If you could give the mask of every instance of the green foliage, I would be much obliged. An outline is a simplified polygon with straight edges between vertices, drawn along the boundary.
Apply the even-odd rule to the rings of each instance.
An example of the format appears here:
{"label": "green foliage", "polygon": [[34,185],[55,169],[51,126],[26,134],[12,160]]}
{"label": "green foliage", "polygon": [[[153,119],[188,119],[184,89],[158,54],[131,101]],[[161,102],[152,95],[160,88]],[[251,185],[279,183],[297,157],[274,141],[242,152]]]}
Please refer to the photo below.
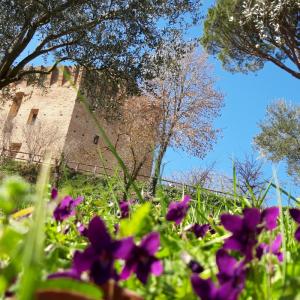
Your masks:
{"label": "green foliage", "polygon": [[40,293],[48,291],[54,291],[58,292],[63,291],[71,294],[76,293],[74,294],[80,296],[84,299],[89,300],[97,300],[101,299],[102,295],[102,293],[100,289],[95,286],[91,284],[76,281],[69,279],[63,278],[59,278],[61,279],[54,279],[46,281],[42,283],[41,284],[38,290],[39,294]]}
{"label": "green foliage", "polygon": [[271,0],[255,1],[245,0],[218,0],[214,6],[209,9],[204,25],[204,33],[201,42],[205,49],[210,53],[217,56],[227,70],[234,72],[244,72],[260,70],[263,67],[265,62],[270,61],[293,76],[299,79],[300,77],[299,67],[300,63],[299,56],[299,42],[298,37],[299,20],[298,16],[299,12],[299,1],[295,0],[287,0],[283,1]]}
{"label": "green foliage", "polygon": [[45,225],[46,217],[46,203],[48,196],[48,185],[50,169],[50,159],[46,159],[44,164],[42,166],[41,172],[38,179],[36,189],[34,210],[31,224],[26,237],[21,260],[22,268],[22,274],[20,280],[20,284],[18,292],[18,299],[23,300],[32,299],[36,288],[41,281],[42,273],[42,268],[44,253]]}
{"label": "green foliage", "polygon": [[[138,81],[153,76],[161,64],[164,64],[167,59],[160,56],[158,50],[162,42],[167,41],[171,43],[185,44],[183,33],[185,28],[199,22],[199,13],[200,1],[138,1],[115,1],[112,5],[111,1],[85,0],[64,1],[60,0],[45,0],[29,2],[21,0],[13,1],[1,0],[0,35],[0,89],[7,87],[11,83],[28,76],[32,81],[43,81],[38,75],[44,71],[31,69],[30,64],[37,58],[44,58],[55,66],[60,62],[70,61],[79,65],[99,70],[101,74],[99,81],[104,77],[111,87],[118,88],[120,81],[125,79],[134,90]],[[20,57],[30,42],[31,46],[25,56]],[[183,18],[184,14],[189,14],[190,18]],[[161,26],[162,20],[166,26]],[[155,56],[149,54],[157,52]]]}
{"label": "green foliage", "polygon": [[[99,215],[105,222],[113,238],[133,236],[138,245],[144,235],[152,231],[160,232],[160,248],[156,255],[164,264],[164,274],[159,277],[150,276],[146,285],[142,285],[133,274],[127,281],[120,281],[119,285],[135,292],[147,300],[166,300],[170,299],[193,300],[197,299],[192,289],[189,279],[191,272],[184,257],[187,256],[201,263],[205,270],[201,274],[202,278],[214,277],[217,269],[215,258],[216,252],[230,235],[219,223],[220,214],[227,212],[240,214],[245,207],[251,206],[249,201],[236,193],[234,197],[216,195],[200,188],[190,191],[160,186],[157,196],[149,202],[135,200],[130,209],[130,218],[121,220],[118,206],[120,183],[117,178],[104,179],[78,174],[70,174],[63,178],[59,192],[59,202],[67,193],[75,197],[82,195],[86,198],[77,208],[76,216],[59,223],[52,219],[52,213],[56,203],[52,201],[46,202],[49,192],[46,176],[38,184],[33,218],[14,219],[8,215],[3,215],[0,224],[0,296],[5,291],[16,292],[20,299],[31,299],[31,295],[37,292],[41,295],[53,291],[69,294],[81,295],[82,299],[100,299],[100,289],[89,282],[78,282],[68,279],[47,280],[47,275],[70,268],[74,251],[86,249],[87,239],[79,234],[76,226],[78,221],[86,226],[95,215]],[[262,261],[254,259],[247,275],[246,286],[239,299],[246,300],[253,299],[270,300],[297,299],[299,293],[297,287],[300,283],[296,280],[300,275],[300,248],[293,236],[297,226],[290,220],[288,209],[282,208],[279,227],[273,232],[266,232],[260,236],[259,243],[270,243],[280,231],[285,238],[284,249],[285,265],[279,263],[276,257],[270,254],[263,256]],[[178,226],[166,221],[165,217],[170,201],[181,199],[183,191],[192,195],[190,209],[182,224]],[[15,184],[8,185],[5,183],[16,179],[11,178],[4,181],[0,189],[7,188],[12,196],[11,201],[16,197],[23,201],[27,196],[20,187],[27,185],[18,178]],[[216,232],[207,234],[199,240],[186,228],[195,223],[209,223]],[[265,189],[257,201],[262,201],[266,193]],[[115,224],[120,224],[120,232],[115,232]],[[118,263],[116,267],[119,272],[122,266]]]}
{"label": "green foliage", "polygon": [[24,178],[31,183],[35,183],[38,175],[39,169],[38,165],[34,164],[20,162],[7,158],[2,158],[0,164],[0,178],[5,175],[13,175],[17,174]]}
{"label": "green foliage", "polygon": [[9,177],[11,178],[6,178],[3,182],[2,186],[0,188],[0,209],[3,213],[8,214],[16,210],[16,209],[21,207],[21,203],[23,202],[23,206],[27,202],[28,204],[28,197],[30,189],[29,190],[29,185],[25,182],[19,177]]}
{"label": "green foliage", "polygon": [[284,101],[279,101],[268,106],[265,120],[260,123],[261,132],[253,139],[257,146],[266,157],[272,161],[277,162],[281,160],[287,162],[288,171],[289,175],[294,176],[295,180],[300,180],[300,156],[299,151],[300,139],[299,135],[300,129],[300,106],[288,104]]}

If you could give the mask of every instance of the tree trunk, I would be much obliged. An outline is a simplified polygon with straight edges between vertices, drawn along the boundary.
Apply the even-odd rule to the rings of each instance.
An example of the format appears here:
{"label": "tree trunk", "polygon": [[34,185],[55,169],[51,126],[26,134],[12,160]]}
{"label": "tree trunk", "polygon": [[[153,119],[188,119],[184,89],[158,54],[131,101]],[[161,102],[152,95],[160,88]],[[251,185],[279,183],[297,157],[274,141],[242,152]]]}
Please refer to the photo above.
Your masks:
{"label": "tree trunk", "polygon": [[150,196],[154,196],[155,195],[158,182],[159,177],[160,175],[160,171],[163,158],[166,151],[167,150],[163,149],[161,150],[160,150],[157,158],[155,161],[155,167],[153,176],[150,179],[149,188],[149,192]]}

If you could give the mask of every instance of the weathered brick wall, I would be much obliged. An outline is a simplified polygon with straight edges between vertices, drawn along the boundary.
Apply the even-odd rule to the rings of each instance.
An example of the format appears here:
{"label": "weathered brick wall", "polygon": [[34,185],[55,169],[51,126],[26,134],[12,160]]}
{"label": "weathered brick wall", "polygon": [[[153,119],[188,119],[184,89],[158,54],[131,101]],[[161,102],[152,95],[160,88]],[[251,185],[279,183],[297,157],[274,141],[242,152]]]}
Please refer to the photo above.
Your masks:
{"label": "weathered brick wall", "polygon": [[[91,165],[91,167],[84,166],[80,167],[92,171],[96,165],[98,170],[103,171],[103,163],[108,170],[105,170],[110,174],[114,173],[119,168],[116,160],[109,150],[100,136],[93,121],[85,110],[82,104],[79,100],[78,93],[83,80],[82,73],[76,68],[65,68],[55,69],[51,74],[44,77],[44,83],[47,88],[43,89],[36,86],[27,85],[25,81],[18,83],[15,91],[24,93],[18,111],[13,114],[14,106],[14,101],[5,101],[0,110],[0,129],[1,149],[4,145],[7,149],[11,145],[21,144],[19,151],[24,152],[31,152],[35,149],[35,154],[42,154],[41,143],[45,148],[50,148],[54,157],[59,157],[63,151],[65,158],[69,161],[74,161],[78,163]],[[121,137],[118,143],[116,143],[119,123],[115,120],[108,121],[99,114],[98,114],[99,121],[106,131],[113,144],[117,144],[117,149],[124,162],[129,164],[129,150],[125,140]],[[140,173],[146,176],[150,176],[152,161],[152,155],[149,155],[145,164]],[[98,151],[100,150],[103,156],[103,162],[99,158]],[[68,71],[71,76],[64,76],[64,71]],[[27,124],[32,122],[33,114],[37,113],[32,124]],[[25,155],[21,154],[17,158],[27,158]],[[99,136],[99,141],[95,143],[96,136]],[[95,102],[93,98],[87,101]]]}
{"label": "weathered brick wall", "polygon": [[[45,146],[50,146],[50,150],[53,151],[53,156],[59,156],[63,148],[76,98],[77,92],[67,84],[62,85],[63,80],[61,71],[55,81],[51,73],[46,80],[46,85],[50,83],[52,77],[51,85],[46,89],[42,89],[35,86],[27,86],[27,82],[22,82],[18,83],[16,91],[24,93],[21,102],[18,112],[15,116],[10,117],[10,112],[14,101],[5,102],[2,107],[0,116],[2,145],[6,144],[7,134],[4,129],[9,129],[11,130],[9,143],[22,143],[20,151],[25,152],[32,152],[34,148],[38,153],[34,154],[42,154],[44,151]],[[32,110],[38,113],[32,126],[29,120]],[[8,126],[9,122],[12,125]],[[43,147],[42,144],[46,145]],[[20,157],[25,156],[19,155]]]}

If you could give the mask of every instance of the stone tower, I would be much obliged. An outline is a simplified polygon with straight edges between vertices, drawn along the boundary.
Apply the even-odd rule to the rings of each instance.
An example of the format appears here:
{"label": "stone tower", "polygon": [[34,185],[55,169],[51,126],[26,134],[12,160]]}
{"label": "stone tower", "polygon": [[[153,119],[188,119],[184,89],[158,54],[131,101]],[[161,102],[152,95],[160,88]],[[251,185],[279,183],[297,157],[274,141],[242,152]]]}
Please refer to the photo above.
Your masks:
{"label": "stone tower", "polygon": [[[35,161],[40,160],[45,151],[50,149],[53,159],[58,159],[63,155],[69,166],[91,172],[104,172],[104,167],[109,175],[115,172],[119,165],[101,138],[93,120],[80,101],[81,89],[84,79],[83,72],[77,67],[65,67],[57,67],[43,79],[46,88],[31,85],[26,81],[17,82],[13,99],[2,103],[0,109],[0,139],[2,154],[7,154],[18,159],[30,160]],[[117,136],[120,121],[109,121],[100,113],[96,113],[97,119],[105,130],[113,144],[117,145],[118,152],[130,170],[131,166],[126,138],[120,142]],[[141,154],[145,156],[143,166],[139,172],[140,177],[150,176],[152,164],[152,152]],[[150,143],[154,146],[154,141],[145,141],[145,145]],[[103,159],[99,159],[99,150],[102,155]]]}

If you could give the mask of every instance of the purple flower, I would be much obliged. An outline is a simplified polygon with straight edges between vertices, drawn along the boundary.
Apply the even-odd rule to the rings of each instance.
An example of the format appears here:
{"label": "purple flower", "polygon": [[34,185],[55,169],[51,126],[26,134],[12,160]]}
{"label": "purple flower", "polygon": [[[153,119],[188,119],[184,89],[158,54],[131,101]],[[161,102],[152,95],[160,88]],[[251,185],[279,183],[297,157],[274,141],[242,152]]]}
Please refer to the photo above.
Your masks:
{"label": "purple flower", "polygon": [[211,231],[211,227],[210,224],[205,224],[201,225],[197,224],[195,224],[191,227],[190,231],[192,231],[198,239],[199,237],[203,238],[210,229]]}
{"label": "purple flower", "polygon": [[188,266],[192,272],[193,273],[201,273],[204,269],[197,261],[192,259],[188,264]]}
{"label": "purple flower", "polygon": [[87,231],[87,236],[91,244],[82,252],[76,251],[73,260],[73,269],[80,274],[88,270],[90,278],[97,284],[101,285],[105,283],[111,278],[118,279],[117,273],[114,268],[114,262],[116,258],[126,259],[131,252],[134,246],[132,237],[117,241],[116,241],[111,238],[104,223],[101,218],[96,216],[90,222]]}
{"label": "purple flower", "polygon": [[143,238],[139,246],[135,245],[134,246],[126,259],[125,265],[120,275],[120,279],[126,279],[134,272],[139,280],[145,285],[150,273],[158,277],[163,271],[163,267],[161,263],[154,255],[157,251],[159,247],[160,243],[160,237],[158,232],[152,232]]}
{"label": "purple flower", "polygon": [[76,225],[77,229],[80,234],[81,235],[87,237],[87,234],[88,230],[82,223],[78,222]]}
{"label": "purple flower", "polygon": [[176,225],[180,224],[186,215],[189,208],[189,203],[191,199],[190,196],[186,195],[181,202],[171,202],[168,208],[168,213],[167,211],[166,219],[169,221],[173,221],[177,224]]}
{"label": "purple flower", "polygon": [[279,215],[279,208],[277,207],[271,207],[263,210],[261,214],[261,220],[266,230],[270,230],[271,231],[277,227],[277,219]]}
{"label": "purple flower", "polygon": [[84,198],[81,196],[75,199],[74,199],[70,196],[66,196],[66,197],[62,199],[62,201],[58,204],[53,213],[53,215],[56,221],[62,222],[64,220],[76,214],[76,207],[82,202]]}
{"label": "purple flower", "polygon": [[225,229],[232,232],[232,236],[225,240],[223,248],[225,249],[238,251],[245,256],[246,260],[251,260],[253,256],[253,249],[257,242],[257,236],[259,232],[258,226],[260,222],[261,218],[260,211],[256,208],[246,208],[243,213],[243,217],[237,215],[225,214],[221,215],[221,222]]}
{"label": "purple flower", "polygon": [[[289,210],[290,214],[292,218],[293,218],[296,223],[300,224],[300,209],[294,208],[290,209]],[[299,242],[300,242],[300,227],[299,225],[294,235],[295,239]]]}
{"label": "purple flower", "polygon": [[283,253],[280,251],[279,250],[281,246],[282,242],[282,235],[280,234],[278,234],[275,239],[270,246],[264,243],[262,243],[257,247],[256,252],[257,258],[260,260],[263,255],[267,253],[270,253],[275,255],[281,263],[283,260]]}
{"label": "purple flower", "polygon": [[203,300],[215,300],[219,299],[222,300],[226,298],[222,298],[217,288],[214,284],[211,279],[204,279],[200,278],[197,274],[192,274],[191,278],[191,282],[194,292]]}
{"label": "purple flower", "polygon": [[192,274],[191,279],[192,286],[195,293],[199,296],[201,300],[237,300],[239,295],[230,283],[225,284],[221,286],[217,287],[210,278],[208,279],[204,279],[200,278],[197,274]]}
{"label": "purple flower", "polygon": [[242,290],[244,288],[244,284],[246,276],[246,274],[243,263],[239,263],[235,258],[231,256],[223,249],[219,249],[216,255],[216,261],[219,271],[217,275],[220,285],[225,285],[223,284],[231,283],[234,290],[233,293],[235,293],[239,294]]}
{"label": "purple flower", "polygon": [[55,200],[57,198],[58,194],[58,191],[54,186],[51,191],[51,199]]}
{"label": "purple flower", "polygon": [[224,249],[219,249],[216,255],[216,261],[219,271],[217,275],[219,284],[217,287],[210,278],[205,280],[200,278],[195,274],[192,275],[191,280],[192,286],[196,294],[203,300],[236,300],[243,289],[245,284],[246,272],[242,263],[240,263],[234,258],[229,255]]}
{"label": "purple flower", "polygon": [[127,218],[129,217],[130,205],[131,204],[130,201],[127,201],[123,200],[119,202],[119,205],[121,213],[121,219]]}

